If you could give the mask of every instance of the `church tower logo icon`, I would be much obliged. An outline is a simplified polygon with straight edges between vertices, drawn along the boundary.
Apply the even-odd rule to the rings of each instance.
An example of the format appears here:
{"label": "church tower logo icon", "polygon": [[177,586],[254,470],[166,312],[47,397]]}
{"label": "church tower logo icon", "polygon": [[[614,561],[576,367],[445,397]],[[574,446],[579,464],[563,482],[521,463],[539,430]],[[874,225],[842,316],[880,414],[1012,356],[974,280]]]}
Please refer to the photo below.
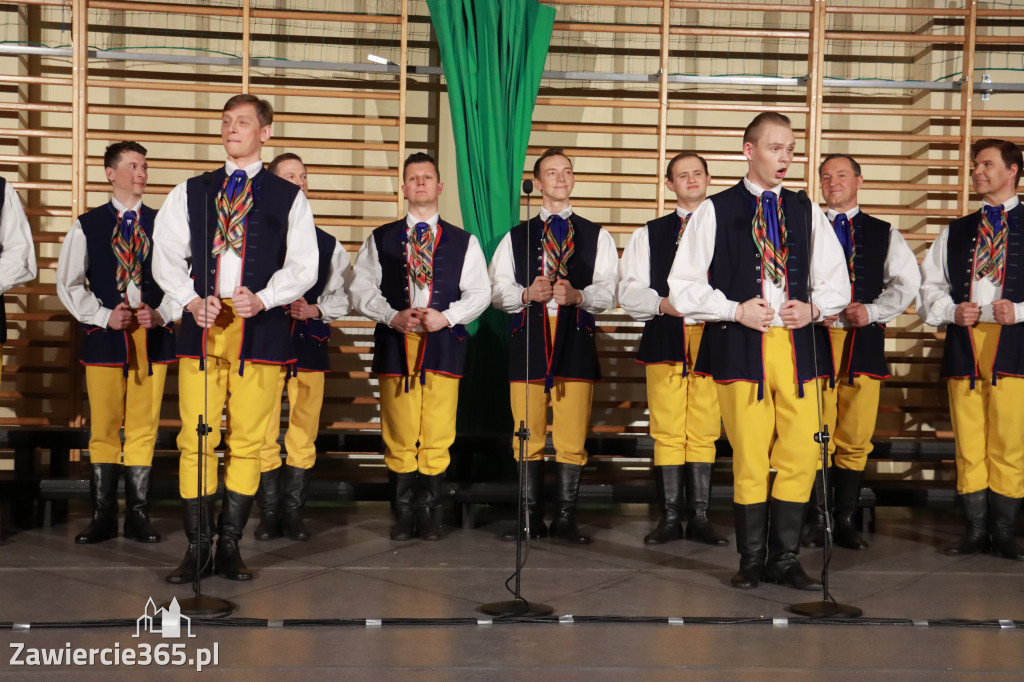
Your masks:
{"label": "church tower logo icon", "polygon": [[191,619],[181,614],[179,605],[175,597],[166,608],[157,608],[152,598],[149,598],[145,607],[144,614],[137,619],[137,629],[133,637],[139,637],[143,631],[161,635],[165,639],[182,637],[182,621],[184,621],[185,629],[185,637],[190,638],[197,636],[191,632]]}

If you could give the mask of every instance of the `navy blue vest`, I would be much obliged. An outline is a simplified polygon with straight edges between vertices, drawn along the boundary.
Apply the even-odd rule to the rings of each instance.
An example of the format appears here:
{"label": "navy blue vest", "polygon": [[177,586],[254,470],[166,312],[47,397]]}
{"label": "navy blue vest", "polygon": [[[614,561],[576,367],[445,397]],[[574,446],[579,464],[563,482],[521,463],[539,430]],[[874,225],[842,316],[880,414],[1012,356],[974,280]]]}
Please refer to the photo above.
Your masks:
{"label": "navy blue vest", "polygon": [[[86,242],[88,266],[85,274],[91,291],[99,300],[103,308],[113,309],[124,300],[118,290],[116,275],[117,261],[112,248],[113,231],[118,228],[118,213],[113,203],[109,202],[78,217]],[[129,360],[129,341],[127,331],[110,329],[81,323],[82,337],[80,348],[80,361],[86,365],[123,366],[127,372]],[[146,342],[149,364],[175,362],[175,342],[172,324],[147,330]],[[162,304],[164,293],[152,277],[151,256],[142,263],[141,299],[154,310]],[[142,205],[139,218],[141,226],[151,241],[157,211]]]}
{"label": "navy blue vest", "polygon": [[[970,301],[975,245],[981,214],[980,210],[950,223],[947,246],[946,261],[950,280],[952,300],[957,304]],[[1016,303],[1024,300],[1024,206],[1018,204],[1008,215],[1008,232],[1006,250],[1005,275],[1002,297]],[[975,355],[968,327],[952,324],[947,325],[943,359],[942,378],[970,378],[972,389],[978,375]],[[1024,320],[1001,327],[993,369],[993,385],[997,382],[997,375],[1024,376]]]}
{"label": "navy blue vest", "polygon": [[[5,307],[5,300],[4,295],[0,294],[0,343],[5,343],[7,340],[6,314]],[[6,180],[0,176],[0,215],[1,217],[4,206],[6,193]],[[2,253],[2,244],[0,244],[0,253]]]}
{"label": "navy blue vest", "polygon": [[[510,362],[509,375],[512,382],[543,381],[549,389],[554,378],[588,381],[601,381],[595,341],[596,322],[594,315],[578,307],[559,306],[553,348],[548,342],[546,305],[533,303],[524,310],[511,316]],[[515,260],[515,278],[521,286],[528,287],[543,271],[542,236],[545,224],[536,216],[529,223],[529,234],[525,222],[510,229],[512,247]],[[570,218],[574,231],[574,253],[568,265],[568,279],[573,288],[581,291],[592,283],[600,232],[599,226],[573,213]],[[528,311],[530,315],[530,366],[527,376],[525,322]],[[527,235],[530,247],[527,252]]]}
{"label": "navy blue vest", "polygon": [[[658,315],[646,322],[639,344],[637,358],[642,364],[671,363],[682,363],[684,377],[687,373],[685,350],[685,327],[684,318],[667,315]],[[663,297],[667,297],[669,292],[667,280],[677,249],[677,240],[681,219],[674,210],[672,213],[647,223],[650,258],[650,287]]]}
{"label": "navy blue vest", "polygon": [[[884,290],[884,265],[888,253],[891,225],[859,211],[851,221],[856,252],[854,258],[854,270],[855,278],[852,288],[852,302],[872,303]],[[856,375],[862,374],[881,379],[889,378],[890,374],[884,353],[885,325],[876,322],[864,327],[849,329],[850,341],[850,359],[848,371],[849,381],[852,385]],[[840,368],[835,367],[837,374]]]}
{"label": "navy blue vest", "polygon": [[[253,206],[247,216],[243,243],[241,284],[255,293],[265,288],[272,275],[283,267],[287,248],[288,216],[299,189],[296,185],[262,169],[252,180]],[[225,168],[221,168],[187,180],[187,196],[194,290],[201,297],[216,295],[218,258],[211,255],[217,223],[216,196],[222,189],[226,176]],[[239,372],[243,371],[245,362],[284,364],[296,361],[291,336],[291,321],[284,309],[278,305],[244,321]],[[203,364],[206,333],[195,322],[192,315],[185,313],[180,326],[179,357],[197,358]]]}
{"label": "navy blue vest", "polygon": [[[462,297],[460,282],[465,259],[470,240],[469,234],[460,228],[440,219],[438,226],[438,235],[432,259],[433,271],[429,307],[442,312]],[[400,312],[410,307],[410,298],[407,255],[408,227],[405,218],[376,228],[373,233],[381,270],[381,292],[391,307]],[[420,381],[425,383],[425,372],[434,372],[459,377],[463,375],[465,365],[467,332],[464,325],[460,324],[426,334],[421,346]],[[379,376],[408,376],[416,369],[407,367],[406,335],[378,322],[374,331],[375,346],[372,372]]]}
{"label": "navy blue vest", "polygon": [[[762,295],[762,262],[752,237],[752,222],[758,199],[750,194],[741,180],[736,186],[710,197],[715,210],[717,226],[714,256],[708,271],[708,278],[711,286],[722,291],[729,300],[743,302]],[[718,382],[750,381],[759,383],[758,398],[763,397],[764,368],[763,363],[764,334],[733,321],[706,323],[694,371],[712,376]],[[788,252],[786,286],[789,299],[807,302],[809,206],[800,202],[794,192],[783,189],[780,196],[786,221]],[[833,377],[827,329],[821,325],[811,324],[790,332],[795,351],[798,395],[803,396],[803,383],[816,377],[811,334],[816,334],[817,377]]]}
{"label": "navy blue vest", "polygon": [[[331,327],[321,319],[310,319],[303,321],[292,321],[292,337],[297,358],[295,370],[325,372],[329,371],[329,356],[328,352]],[[310,304],[316,304],[322,294],[329,280],[331,261],[337,242],[335,238],[320,228],[316,228],[317,242],[319,255],[318,278],[312,288],[306,292],[303,298]]]}

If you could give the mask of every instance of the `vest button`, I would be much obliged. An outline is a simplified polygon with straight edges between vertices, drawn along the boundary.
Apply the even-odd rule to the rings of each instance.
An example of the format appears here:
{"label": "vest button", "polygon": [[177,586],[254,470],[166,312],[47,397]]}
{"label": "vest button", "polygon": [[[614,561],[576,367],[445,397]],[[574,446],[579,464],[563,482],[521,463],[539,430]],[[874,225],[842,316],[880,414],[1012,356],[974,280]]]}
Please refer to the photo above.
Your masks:
{"label": "vest button", "polygon": [[210,272],[210,274],[216,274],[216,269],[211,269]]}
{"label": "vest button", "polygon": [[757,278],[756,281],[757,284],[761,284],[762,283],[762,279],[761,278]]}

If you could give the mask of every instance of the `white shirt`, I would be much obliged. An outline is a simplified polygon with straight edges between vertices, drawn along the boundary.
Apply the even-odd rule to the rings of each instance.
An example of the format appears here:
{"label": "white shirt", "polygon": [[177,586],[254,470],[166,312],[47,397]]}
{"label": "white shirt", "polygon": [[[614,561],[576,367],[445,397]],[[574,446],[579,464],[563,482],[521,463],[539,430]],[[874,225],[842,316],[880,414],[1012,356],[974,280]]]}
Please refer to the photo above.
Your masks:
{"label": "white shirt", "polygon": [[[391,307],[381,291],[382,273],[375,240],[372,234],[364,243],[357,254],[351,288],[352,305],[356,311],[376,322],[388,325],[399,311]],[[478,241],[474,235],[470,235],[459,283],[461,294],[459,300],[453,302],[447,310],[439,311],[447,318],[449,325],[466,324],[476,319],[487,308],[490,292],[486,261]],[[430,289],[421,287],[409,276],[410,308],[430,307]],[[410,240],[418,222],[426,222],[430,227],[432,237],[436,239],[440,214],[435,214],[425,221],[421,221],[407,214],[406,221]],[[424,332],[422,325],[418,325],[413,331]],[[408,259],[408,243],[405,250]]]}
{"label": "white shirt", "polygon": [[[581,290],[582,300],[579,307],[594,315],[615,307],[615,293],[618,275],[618,253],[614,240],[609,233],[602,228],[599,233],[592,283]],[[515,280],[515,260],[509,231],[504,237],[496,249],[489,268],[491,287],[491,303],[497,308],[513,314],[526,308],[522,299],[525,288]],[[557,315],[558,305],[553,299],[547,303],[548,316]],[[538,217],[545,223],[553,213],[542,207]],[[571,206],[557,213],[560,217],[568,219],[573,212]],[[545,275],[549,274],[546,261],[543,265]]]}
{"label": "white shirt", "polygon": [[0,294],[22,283],[33,280],[37,277],[37,267],[31,229],[19,198],[11,183],[5,183],[3,210],[0,214],[0,244],[2,248],[0,255]]}
{"label": "white shirt", "polygon": [[[154,243],[152,267],[154,278],[163,290],[183,308],[197,297],[188,262],[192,258],[188,214],[187,183],[181,183],[169,193],[158,215],[154,232]],[[254,292],[268,309],[290,303],[300,297],[315,283],[319,258],[312,212],[306,197],[299,190],[289,211],[285,258],[282,268],[274,273],[263,290]],[[228,248],[218,257],[216,292],[220,298],[230,298],[241,283],[242,259]],[[242,169],[252,179],[262,168],[262,162],[258,161]],[[229,176],[239,167],[227,160],[224,168]],[[217,215],[208,216],[211,231],[216,224]],[[198,263],[204,263],[204,259],[198,259],[196,271],[197,275],[201,274]]]}
{"label": "white shirt", "polygon": [[336,320],[348,314],[349,308],[348,288],[351,284],[353,272],[348,254],[340,243],[336,243],[331,259],[327,284],[315,303],[320,311],[320,319],[325,322]]}
{"label": "white shirt", "polygon": [[[650,285],[650,244],[648,236],[648,226],[644,225],[633,233],[623,252],[619,265],[618,302],[625,312],[637,321],[646,322],[661,314],[660,307],[662,297]],[[683,220],[690,212],[678,206],[675,213]],[[694,325],[699,324],[695,320],[684,318],[685,325]]]}
{"label": "white shirt", "polygon": [[[715,289],[708,283],[707,272],[714,255],[717,226],[714,204],[707,198],[694,213],[680,243],[668,278],[670,303],[681,313],[698,321],[734,321],[737,308],[742,301],[730,301],[721,290]],[[825,214],[812,202],[810,295],[814,304],[819,310],[818,320],[843,310],[850,303],[850,285],[844,252]],[[785,289],[774,284],[767,276],[762,281],[762,297],[775,312],[771,326],[784,326],[778,311],[787,300]],[[744,177],[743,186],[758,198],[765,191]],[[780,184],[770,190],[780,195]]]}
{"label": "white shirt", "polygon": [[[891,227],[886,259],[883,265],[883,290],[873,302],[864,304],[871,323],[888,323],[904,312],[914,299],[920,286],[920,274],[916,258],[898,229]],[[840,328],[850,327],[843,311],[832,326]],[[860,212],[859,205],[845,212],[852,226],[852,219]],[[834,221],[839,212],[828,208],[825,215],[830,221]]]}
{"label": "white shirt", "polygon": [[[106,329],[113,309],[104,307],[96,295],[88,288],[86,275],[89,265],[87,242],[80,221],[76,220],[63,242],[58,258],[56,279],[59,300],[77,321]],[[181,319],[181,308],[172,297],[165,295],[160,305],[156,310],[165,324]],[[140,289],[129,278],[125,293],[129,307],[138,309],[142,301]],[[117,212],[117,223],[111,226],[111,234],[126,211],[131,210],[141,217],[142,199],[130,208],[111,197],[111,202]]]}
{"label": "white shirt", "polygon": [[[956,305],[952,299],[950,279],[946,260],[949,227],[946,226],[932,244],[921,266],[922,282],[917,301],[917,311],[920,318],[926,323],[933,326],[953,324]],[[980,305],[980,322],[995,322],[991,303],[1002,298],[1002,286],[995,285],[988,277],[973,280],[971,290],[971,302]],[[1024,320],[1024,302],[1014,302],[1015,321]],[[1008,213],[1020,203],[1016,195],[1001,204]]]}

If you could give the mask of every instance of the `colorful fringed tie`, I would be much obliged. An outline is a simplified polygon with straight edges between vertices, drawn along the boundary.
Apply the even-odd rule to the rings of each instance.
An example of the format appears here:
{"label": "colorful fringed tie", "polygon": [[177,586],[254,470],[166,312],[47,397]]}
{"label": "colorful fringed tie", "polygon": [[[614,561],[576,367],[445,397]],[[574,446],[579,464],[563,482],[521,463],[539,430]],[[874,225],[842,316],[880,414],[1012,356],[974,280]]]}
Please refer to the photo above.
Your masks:
{"label": "colorful fringed tie", "polygon": [[987,205],[983,207],[978,233],[978,242],[975,259],[976,265],[976,279],[987,278],[998,287],[1003,285],[1005,271],[1004,266],[1006,250],[1006,229],[1002,229],[1007,223],[1006,213],[1002,206],[991,207]]}
{"label": "colorful fringed tie", "polygon": [[689,221],[692,216],[692,212],[686,215],[686,216],[681,218],[680,225],[677,236],[677,246],[681,240]]}
{"label": "colorful fringed tie", "polygon": [[126,211],[113,231],[112,246],[116,260],[116,278],[119,291],[125,292],[129,281],[133,282],[135,286],[141,289],[142,283],[142,263],[150,256],[150,241],[134,211]]}
{"label": "colorful fringed tie", "polygon": [[856,249],[850,222],[845,213],[838,213],[835,218],[832,224],[837,237],[844,250],[848,266],[849,278],[851,282],[855,282],[854,260]]}
{"label": "colorful fringed tie", "polygon": [[225,181],[221,191],[217,196],[216,205],[218,223],[213,242],[213,255],[218,256],[229,248],[241,258],[246,217],[253,205],[252,185],[251,180],[243,170],[236,170]]}
{"label": "colorful fringed tie", "polygon": [[764,276],[769,279],[778,287],[782,287],[785,280],[787,256],[785,218],[783,213],[781,204],[773,192],[765,191],[758,203],[752,223],[752,234],[757,249],[762,259]]}
{"label": "colorful fringed tie", "polygon": [[544,271],[552,281],[561,278],[567,278],[569,261],[574,253],[574,230],[571,221],[553,214],[546,223],[542,239],[544,259]]}
{"label": "colorful fringed tie", "polygon": [[410,246],[409,261],[410,259],[409,271],[411,279],[419,288],[426,289],[431,285],[432,278],[433,237],[428,223],[420,222],[416,224],[414,232],[409,242]]}

